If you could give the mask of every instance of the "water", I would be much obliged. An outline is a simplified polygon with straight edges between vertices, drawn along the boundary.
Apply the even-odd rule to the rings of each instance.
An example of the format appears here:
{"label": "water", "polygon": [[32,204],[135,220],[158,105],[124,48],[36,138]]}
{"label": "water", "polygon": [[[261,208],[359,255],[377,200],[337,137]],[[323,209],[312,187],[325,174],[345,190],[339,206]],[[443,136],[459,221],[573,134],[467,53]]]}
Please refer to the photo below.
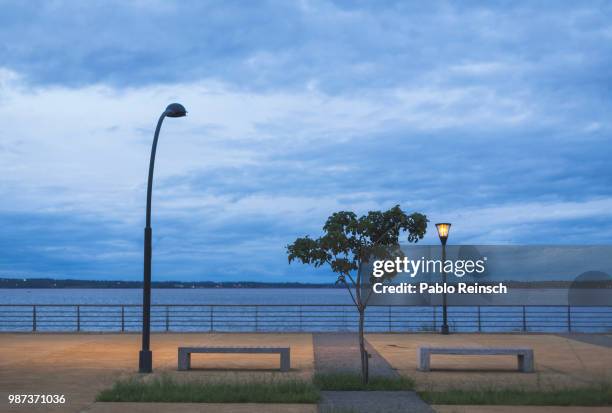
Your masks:
{"label": "water", "polygon": [[[342,289],[267,289],[153,289],[152,294],[153,304],[151,318],[153,331],[308,332],[317,331],[356,331],[358,315],[347,292]],[[141,311],[142,292],[138,289],[0,289],[0,331],[139,331],[141,327]],[[482,306],[470,305],[449,307],[449,325],[452,331],[467,332],[612,332],[612,306],[568,307],[564,305],[533,306],[529,300],[525,300],[525,305],[508,305]],[[442,310],[440,306],[425,305],[399,306],[369,306],[366,315],[366,332],[403,332],[438,331],[442,322]]]}
{"label": "water", "polygon": [[[239,289],[220,288],[216,289],[152,289],[152,304],[287,304],[291,305],[300,304],[350,304],[351,300],[346,290],[323,288],[284,289],[276,288],[254,289]],[[142,304],[142,290],[138,289],[0,289],[0,304]]]}

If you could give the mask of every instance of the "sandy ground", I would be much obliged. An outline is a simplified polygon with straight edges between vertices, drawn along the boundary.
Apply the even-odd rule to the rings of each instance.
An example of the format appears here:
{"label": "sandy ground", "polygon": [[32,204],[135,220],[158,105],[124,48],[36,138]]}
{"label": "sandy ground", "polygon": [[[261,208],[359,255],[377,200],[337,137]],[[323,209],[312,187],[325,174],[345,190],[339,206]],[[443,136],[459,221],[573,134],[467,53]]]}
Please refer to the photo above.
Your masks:
{"label": "sandy ground", "polygon": [[[110,386],[117,379],[135,375],[138,367],[138,352],[140,348],[140,336],[131,334],[0,334],[0,411],[34,412],[40,411],[79,412],[91,405],[99,391]],[[229,379],[248,379],[254,376],[284,378],[291,377],[310,378],[313,372],[312,338],[310,334],[154,334],[151,341],[154,360],[154,377],[165,372],[180,379],[206,379],[223,377]],[[182,345],[193,345],[198,344],[219,345],[290,346],[292,371],[288,373],[277,373],[280,358],[276,355],[193,355],[192,366],[197,370],[185,372],[177,372],[177,346]],[[53,407],[49,405],[8,405],[7,395],[16,394],[65,394],[67,404]]]}
{"label": "sandy ground", "polygon": [[[118,379],[136,375],[140,336],[131,334],[0,334],[0,412],[40,412],[44,411],[101,413],[114,411],[152,412],[212,412],[219,413],[268,412],[307,413],[316,411],[315,405],[199,404],[130,404],[94,403],[95,395]],[[495,386],[520,386],[529,388],[553,386],[581,386],[612,379],[612,349],[551,335],[454,335],[443,337],[436,334],[376,334],[367,336],[370,343],[402,374],[415,378],[419,389],[450,387]],[[311,334],[155,334],[152,338],[155,373],[151,377],[166,373],[180,379],[210,379],[247,380],[254,377],[309,378],[313,373],[313,357],[312,338]],[[504,356],[471,357],[433,356],[432,366],[435,370],[429,373],[416,372],[416,348],[423,345],[491,346],[525,346],[534,348],[537,374],[516,373],[516,359]],[[199,344],[220,345],[291,346],[292,372],[277,373],[279,362],[277,355],[193,355],[194,371],[176,372],[177,346]],[[586,412],[598,413],[612,411],[610,407],[588,408],[473,406],[435,406],[440,413],[488,412],[501,413],[514,411],[531,412],[557,411],[563,413]],[[53,407],[42,405],[8,406],[7,395],[16,394],[65,394],[67,404]]]}
{"label": "sandy ground", "polygon": [[[459,334],[444,336],[437,334],[375,334],[366,336],[369,342],[400,374],[414,378],[419,390],[449,388],[518,387],[531,389],[540,388],[544,389],[585,386],[605,381],[612,382],[612,348],[585,343],[553,335]],[[517,362],[515,356],[456,356],[432,355],[432,372],[417,372],[417,348],[422,346],[461,346],[520,347],[534,348],[536,373],[521,373],[517,371]]]}

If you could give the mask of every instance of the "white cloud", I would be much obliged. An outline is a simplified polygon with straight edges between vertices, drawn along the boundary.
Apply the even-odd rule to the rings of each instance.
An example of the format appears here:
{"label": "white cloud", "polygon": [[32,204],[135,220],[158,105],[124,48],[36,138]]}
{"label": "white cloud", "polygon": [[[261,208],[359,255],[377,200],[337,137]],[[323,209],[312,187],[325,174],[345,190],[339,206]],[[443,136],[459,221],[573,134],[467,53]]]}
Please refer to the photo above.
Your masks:
{"label": "white cloud", "polygon": [[[564,227],[568,235],[572,235],[572,225],[564,223],[574,220],[591,219],[604,219],[609,220],[612,216],[612,197],[605,197],[576,201],[567,201],[559,200],[555,201],[509,202],[499,205],[487,205],[480,207],[463,208],[431,213],[431,217],[443,217],[448,221],[456,223],[453,228],[453,235],[463,243],[502,243],[515,242],[517,238],[524,244],[525,235],[531,233],[533,239],[541,240],[541,234],[534,232],[541,229],[541,225],[550,224],[555,233]],[[429,240],[435,240],[436,233],[432,232],[427,235]],[[564,241],[550,238],[548,242]]]}
{"label": "white cloud", "polygon": [[[124,219],[139,219],[152,133],[158,115],[168,102],[180,101],[188,108],[189,116],[184,119],[167,119],[164,124],[155,171],[157,181],[174,176],[186,175],[193,171],[231,166],[245,168],[267,162],[260,145],[278,152],[321,140],[350,141],[353,137],[381,133],[391,129],[422,131],[450,128],[494,127],[525,122],[530,118],[529,106],[518,97],[499,97],[493,90],[475,87],[460,87],[445,89],[409,85],[358,96],[324,94],[316,89],[279,92],[245,92],[217,82],[207,81],[185,84],[162,85],[118,90],[107,86],[95,85],[80,88],[54,87],[30,87],[16,73],[3,69],[0,73],[0,116],[3,125],[0,158],[0,172],[4,178],[0,190],[6,202],[1,206],[5,210],[54,211],[59,210],[89,213]],[[280,200],[271,198],[234,203],[246,210],[255,202],[266,204],[273,211]],[[284,200],[285,209],[304,205],[304,199]],[[177,200],[163,204],[168,208],[182,208],[182,201]]]}

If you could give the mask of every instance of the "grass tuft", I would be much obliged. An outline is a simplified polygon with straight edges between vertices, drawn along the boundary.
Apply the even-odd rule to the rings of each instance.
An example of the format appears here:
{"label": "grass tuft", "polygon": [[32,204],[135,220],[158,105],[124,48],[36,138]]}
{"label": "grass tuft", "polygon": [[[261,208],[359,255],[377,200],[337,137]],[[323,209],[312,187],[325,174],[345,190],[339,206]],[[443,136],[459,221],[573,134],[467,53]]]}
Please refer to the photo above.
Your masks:
{"label": "grass tuft", "polygon": [[318,389],[310,382],[295,380],[279,380],[232,382],[179,382],[165,376],[145,382],[138,379],[121,380],[115,383],[110,389],[104,390],[98,394],[96,401],[101,402],[182,402],[205,403],[317,403],[320,397]]}
{"label": "grass tuft", "polygon": [[419,392],[420,396],[427,402],[431,404],[464,405],[520,405],[549,406],[599,406],[612,405],[612,384],[604,384],[596,386],[582,388],[562,389],[542,391],[509,389],[491,389],[471,390],[455,389],[443,391],[427,391]]}
{"label": "grass tuft", "polygon": [[386,391],[409,390],[414,389],[414,380],[404,377],[388,377],[378,376],[370,377],[368,384],[363,385],[360,374],[354,373],[337,372],[335,373],[319,373],[314,376],[314,383],[320,390],[339,391],[355,391],[359,390],[372,391]]}

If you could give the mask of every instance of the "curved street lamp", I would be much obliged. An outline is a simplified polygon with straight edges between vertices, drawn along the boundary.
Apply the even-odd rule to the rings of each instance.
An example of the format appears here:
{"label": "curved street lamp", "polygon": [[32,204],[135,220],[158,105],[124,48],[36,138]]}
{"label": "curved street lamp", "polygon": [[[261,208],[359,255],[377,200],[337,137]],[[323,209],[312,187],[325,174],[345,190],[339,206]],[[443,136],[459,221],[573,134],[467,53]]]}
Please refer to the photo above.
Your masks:
{"label": "curved street lamp", "polygon": [[438,233],[442,246],[442,270],[444,290],[443,295],[443,323],[441,329],[441,334],[449,334],[449,329],[447,319],[447,305],[446,282],[447,282],[446,273],[444,268],[446,259],[446,245],[451,225],[450,223],[437,223],[436,226]]}
{"label": "curved street lamp", "polygon": [[158,121],[154,136],[151,152],[148,177],[146,215],[146,225],[144,235],[144,267],[143,300],[142,335],[142,348],[139,354],[139,373],[148,373],[152,372],[152,353],[150,350],[150,317],[151,295],[151,278],[152,244],[151,213],[152,184],[154,165],[157,145],[160,129],[163,121],[165,117],[177,118],[186,116],[187,113],[183,105],[176,103],[171,103],[161,115]]}

